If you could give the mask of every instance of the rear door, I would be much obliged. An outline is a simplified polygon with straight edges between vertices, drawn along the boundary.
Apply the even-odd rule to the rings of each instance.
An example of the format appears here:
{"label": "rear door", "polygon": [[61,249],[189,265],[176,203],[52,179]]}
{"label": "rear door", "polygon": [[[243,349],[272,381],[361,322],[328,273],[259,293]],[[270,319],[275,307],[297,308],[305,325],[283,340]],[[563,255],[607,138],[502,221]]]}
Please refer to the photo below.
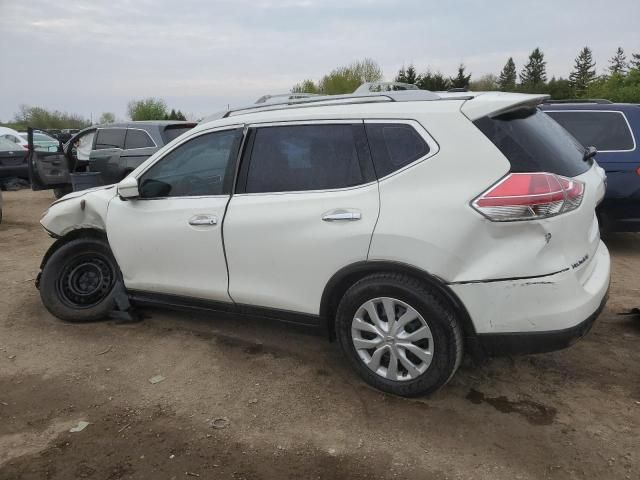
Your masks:
{"label": "rear door", "polygon": [[366,259],[379,208],[378,185],[374,175],[362,121],[333,122],[304,122],[255,125],[250,128],[247,144],[241,164],[236,192],[230,200],[224,224],[225,249],[229,268],[229,294],[241,308],[246,305],[318,315],[322,291],[330,278],[343,267]]}
{"label": "rear door", "polygon": [[125,139],[124,150],[120,153],[119,178],[114,178],[112,182],[116,182],[123,178],[145,161],[150,156],[158,150],[159,146],[149,133],[145,129],[132,128],[128,128]]}
{"label": "rear door", "polygon": [[120,127],[98,128],[93,148],[90,154],[89,160],[89,170],[95,172],[100,172],[102,177],[102,183],[107,184],[114,183],[120,180],[119,158],[124,148],[126,133],[126,128]]}

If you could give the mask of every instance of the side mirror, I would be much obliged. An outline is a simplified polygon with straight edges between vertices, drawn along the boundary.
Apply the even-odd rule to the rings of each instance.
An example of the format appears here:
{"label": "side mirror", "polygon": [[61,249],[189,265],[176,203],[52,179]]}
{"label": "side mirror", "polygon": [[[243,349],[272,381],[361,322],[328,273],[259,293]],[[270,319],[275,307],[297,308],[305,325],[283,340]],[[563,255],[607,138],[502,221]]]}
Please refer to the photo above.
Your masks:
{"label": "side mirror", "polygon": [[138,183],[136,178],[132,176],[128,176],[121,181],[117,186],[117,192],[120,197],[124,199],[130,199],[139,197]]}

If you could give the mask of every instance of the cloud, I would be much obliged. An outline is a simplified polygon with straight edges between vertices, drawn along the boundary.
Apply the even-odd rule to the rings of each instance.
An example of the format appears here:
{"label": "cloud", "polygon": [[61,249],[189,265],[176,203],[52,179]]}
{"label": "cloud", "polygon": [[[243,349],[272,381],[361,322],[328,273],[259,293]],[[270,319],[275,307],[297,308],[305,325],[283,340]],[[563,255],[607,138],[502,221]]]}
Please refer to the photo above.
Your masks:
{"label": "cloud", "polygon": [[376,0],[194,0],[177,2],[169,0],[109,0],[88,2],[0,0],[0,55],[6,75],[0,75],[0,119],[7,119],[24,103],[97,116],[102,111],[113,111],[123,117],[129,99],[152,95],[166,98],[175,108],[188,109],[200,117],[226,105],[249,102],[266,93],[284,92],[304,78],[317,79],[333,68],[367,56],[376,59],[390,79],[402,64],[415,63],[419,70],[429,68],[451,75],[462,61],[475,76],[499,71],[509,56],[513,56],[519,69],[532,49],[539,45],[547,56],[549,75],[568,75],[577,52],[584,44],[592,46],[600,70],[620,44],[629,52],[638,49],[636,20],[640,17],[640,1],[624,0],[586,5],[581,1],[546,2],[457,0],[445,4],[414,0],[395,2]]}

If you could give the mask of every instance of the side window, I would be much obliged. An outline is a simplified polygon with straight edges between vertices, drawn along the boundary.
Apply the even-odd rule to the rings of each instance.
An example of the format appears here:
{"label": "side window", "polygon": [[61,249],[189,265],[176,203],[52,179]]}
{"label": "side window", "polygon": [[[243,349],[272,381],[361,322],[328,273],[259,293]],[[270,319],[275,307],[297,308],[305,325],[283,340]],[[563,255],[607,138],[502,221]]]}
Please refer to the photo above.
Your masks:
{"label": "side window", "polygon": [[366,123],[366,130],[377,176],[381,178],[411,163],[428,154],[430,150],[428,145],[411,125],[396,123]]}
{"label": "side window", "polygon": [[600,151],[618,151],[634,149],[634,140],[623,112],[605,111],[549,111],[548,114],[568,131],[584,146],[594,146]]}
{"label": "side window", "polygon": [[246,193],[322,190],[349,187],[364,183],[364,178],[360,165],[356,144],[357,126],[349,124],[302,125],[265,127],[255,129],[250,159],[246,176]]}
{"label": "side window", "polygon": [[124,149],[132,149],[152,147],[156,146],[154,142],[147,132],[143,130],[133,129],[128,129],[126,134],[125,143]]}
{"label": "side window", "polygon": [[123,148],[126,130],[125,129],[111,128],[106,128],[104,129],[99,129],[97,132],[97,136],[96,141],[95,150],[115,148]]}
{"label": "side window", "polygon": [[219,195],[228,192],[233,173],[233,168],[242,135],[242,129],[235,129],[201,135],[184,143],[167,154],[142,175],[140,182],[140,195],[144,198],[199,196]]}

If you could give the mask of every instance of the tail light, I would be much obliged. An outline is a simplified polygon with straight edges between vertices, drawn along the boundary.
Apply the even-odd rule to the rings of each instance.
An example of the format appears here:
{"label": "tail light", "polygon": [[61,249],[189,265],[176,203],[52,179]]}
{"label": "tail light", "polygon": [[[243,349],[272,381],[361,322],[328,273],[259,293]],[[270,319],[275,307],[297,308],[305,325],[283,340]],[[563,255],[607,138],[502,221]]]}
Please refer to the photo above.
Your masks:
{"label": "tail light", "polygon": [[540,219],[575,210],[581,203],[584,193],[584,183],[573,179],[549,173],[511,173],[478,197],[472,203],[473,208],[492,221],[501,222],[508,221]]}

